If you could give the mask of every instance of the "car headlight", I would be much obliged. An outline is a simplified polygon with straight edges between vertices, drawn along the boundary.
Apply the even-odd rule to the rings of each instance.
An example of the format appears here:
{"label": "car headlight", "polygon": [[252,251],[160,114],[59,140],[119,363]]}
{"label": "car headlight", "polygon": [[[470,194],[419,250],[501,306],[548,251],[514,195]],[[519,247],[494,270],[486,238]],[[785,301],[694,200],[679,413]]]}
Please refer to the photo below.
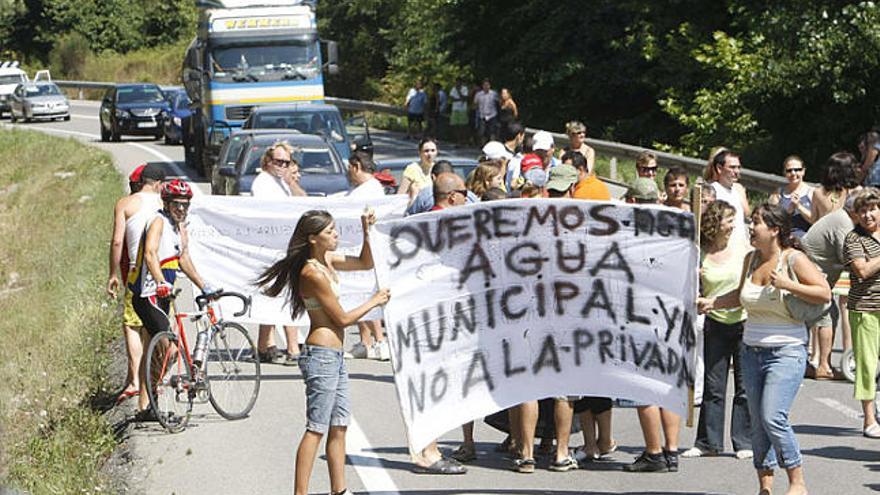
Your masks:
{"label": "car headlight", "polygon": [[174,125],[179,126],[183,125],[182,124],[182,119],[179,117],[175,116],[174,118],[173,116],[173,121]]}
{"label": "car headlight", "polygon": [[127,118],[128,114],[128,112],[124,110],[116,109],[115,112],[115,116],[118,118]]}

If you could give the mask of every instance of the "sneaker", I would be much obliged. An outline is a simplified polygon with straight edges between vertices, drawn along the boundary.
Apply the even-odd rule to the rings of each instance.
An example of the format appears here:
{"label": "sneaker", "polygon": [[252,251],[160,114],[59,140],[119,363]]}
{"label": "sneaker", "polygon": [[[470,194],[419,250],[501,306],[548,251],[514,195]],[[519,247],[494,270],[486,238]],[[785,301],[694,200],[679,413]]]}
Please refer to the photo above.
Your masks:
{"label": "sneaker", "polygon": [[353,346],[350,352],[352,358],[357,359],[363,359],[367,358],[368,354],[368,349],[364,344],[359,342]]}
{"label": "sneaker", "polygon": [[752,450],[750,449],[743,449],[736,451],[735,456],[735,457],[740,460],[745,460],[752,459],[754,454]]}
{"label": "sneaker", "polygon": [[574,460],[579,463],[584,463],[593,462],[599,460],[600,456],[597,454],[591,454],[586,451],[587,450],[582,447],[575,449],[574,454]]}
{"label": "sneaker", "polygon": [[366,348],[366,359],[373,360],[379,360],[379,350],[376,342],[375,342]]}
{"label": "sneaker", "polygon": [[512,469],[517,472],[522,473],[530,474],[535,472],[535,466],[536,464],[534,459],[514,459],[512,465]]}
{"label": "sneaker", "polygon": [[703,449],[695,446],[681,453],[680,456],[686,458],[709,457],[713,457],[718,455],[717,451],[707,449]]}
{"label": "sneaker", "polygon": [[880,426],[878,423],[874,423],[864,428],[863,433],[864,437],[875,439],[880,438]]}
{"label": "sneaker", "polygon": [[668,472],[677,472],[679,465],[679,454],[677,450],[673,452],[664,449],[663,453],[666,463]]}
{"label": "sneaker", "polygon": [[644,450],[641,455],[631,464],[623,466],[623,470],[627,472],[668,472],[669,468],[663,452],[659,453],[651,454]]}
{"label": "sneaker", "polygon": [[387,340],[384,340],[380,342],[374,342],[373,346],[371,346],[377,356],[374,359],[381,361],[390,361],[390,351]]}
{"label": "sneaker", "polygon": [[555,461],[550,463],[549,468],[551,471],[558,472],[566,472],[572,470],[577,470],[579,466],[578,462],[570,455],[560,461]]}

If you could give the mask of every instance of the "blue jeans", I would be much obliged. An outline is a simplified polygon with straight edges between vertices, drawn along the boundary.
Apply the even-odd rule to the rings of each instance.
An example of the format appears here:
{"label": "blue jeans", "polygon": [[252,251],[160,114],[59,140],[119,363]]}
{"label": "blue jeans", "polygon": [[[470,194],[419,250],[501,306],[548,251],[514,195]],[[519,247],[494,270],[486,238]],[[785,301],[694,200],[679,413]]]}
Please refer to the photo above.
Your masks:
{"label": "blue jeans", "polygon": [[723,452],[724,429],[727,387],[730,366],[732,358],[734,371],[734,392],[730,432],[734,451],[751,449],[751,436],[750,417],[747,397],[742,382],[742,366],[740,352],[742,345],[743,323],[729,324],[718,322],[707,317],[704,333],[704,360],[705,366],[703,396],[695,445],[702,450]]}
{"label": "blue jeans", "polygon": [[312,345],[305,345],[298,358],[298,364],[301,370],[306,387],[307,430],[323,434],[327,432],[330,426],[348,427],[351,418],[348,379],[342,350]]}
{"label": "blue jeans", "polygon": [[790,345],[778,347],[758,347],[743,345],[742,350],[743,381],[747,396],[751,420],[751,437],[754,454],[753,463],[757,470],[772,470],[778,465],[787,470],[802,465],[802,458],[794,432],[789,422],[789,411],[802,382],[807,360],[806,346],[800,345]]}

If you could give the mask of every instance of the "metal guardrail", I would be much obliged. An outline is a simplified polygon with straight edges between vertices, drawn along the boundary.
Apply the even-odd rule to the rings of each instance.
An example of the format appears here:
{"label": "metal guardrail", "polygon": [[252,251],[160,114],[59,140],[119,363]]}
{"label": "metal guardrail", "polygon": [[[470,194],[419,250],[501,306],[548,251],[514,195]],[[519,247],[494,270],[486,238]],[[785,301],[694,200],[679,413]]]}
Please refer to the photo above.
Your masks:
{"label": "metal guardrail", "polygon": [[[657,155],[658,166],[669,167],[678,166],[683,168],[690,174],[701,175],[707,162],[703,160],[621,143],[588,138],[585,142],[599,153],[612,158],[612,171],[617,159],[634,160],[642,151],[651,151]],[[367,111],[402,116],[406,116],[406,110],[402,107],[390,104],[331,97],[325,97],[325,101],[344,110],[355,111]],[[783,177],[745,168],[741,172],[740,183],[748,189],[769,193],[788,183]],[[83,91],[87,89],[106,89],[112,87],[117,83],[82,81],[62,81],[53,81],[60,87],[77,90],[80,100],[84,96]],[[561,133],[551,133],[557,144],[569,142],[568,135]],[[534,134],[538,129],[526,128],[527,134]],[[613,175],[610,179],[618,179]]]}

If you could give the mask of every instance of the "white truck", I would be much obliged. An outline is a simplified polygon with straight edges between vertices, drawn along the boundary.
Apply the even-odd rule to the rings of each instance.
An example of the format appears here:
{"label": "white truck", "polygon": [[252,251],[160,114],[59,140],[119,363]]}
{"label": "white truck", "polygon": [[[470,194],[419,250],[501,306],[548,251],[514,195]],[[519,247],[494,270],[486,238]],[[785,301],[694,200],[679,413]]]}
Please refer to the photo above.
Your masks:
{"label": "white truck", "polygon": [[18,85],[28,81],[28,76],[23,70],[19,68],[17,61],[5,61],[0,64],[0,116],[10,112],[9,99],[10,96]]}

